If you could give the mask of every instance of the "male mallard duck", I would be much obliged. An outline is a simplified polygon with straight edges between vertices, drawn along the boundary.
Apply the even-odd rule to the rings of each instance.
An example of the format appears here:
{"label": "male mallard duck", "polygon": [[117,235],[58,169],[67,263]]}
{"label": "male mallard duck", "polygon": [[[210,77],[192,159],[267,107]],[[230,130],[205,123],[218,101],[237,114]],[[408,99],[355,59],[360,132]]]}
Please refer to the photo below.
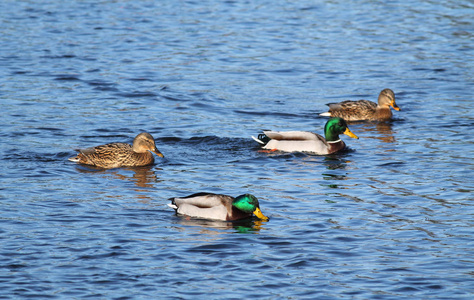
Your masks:
{"label": "male mallard duck", "polygon": [[254,215],[260,219],[264,220],[268,220],[269,218],[263,215],[259,207],[259,203],[257,198],[250,194],[241,195],[235,198],[227,195],[208,193],[197,193],[181,198],[169,198],[173,202],[167,205],[174,209],[175,209],[177,213],[193,217],[228,221],[232,221],[250,217]]}
{"label": "male mallard duck", "polygon": [[337,103],[331,103],[327,104],[329,107],[329,112],[321,113],[320,116],[341,117],[347,121],[378,120],[386,120],[392,118],[392,113],[390,109],[390,105],[395,110],[399,111],[400,109],[395,102],[395,97],[394,92],[390,89],[383,89],[379,95],[378,100],[378,105],[374,102],[366,100],[352,101],[349,100]]}
{"label": "male mallard duck", "polygon": [[302,152],[310,152],[322,155],[334,153],[345,148],[345,143],[339,138],[339,134],[344,134],[357,139],[359,138],[349,130],[345,121],[341,118],[332,118],[327,121],[324,130],[325,134],[325,138],[318,134],[304,131],[290,131],[286,132],[270,131],[265,131],[256,138],[252,136],[252,138],[261,144],[263,149],[284,151],[289,152],[301,151]]}
{"label": "male mallard duck", "polygon": [[135,167],[149,165],[154,163],[154,156],[148,151],[151,151],[160,157],[164,155],[156,148],[155,141],[151,134],[147,133],[140,133],[135,138],[132,145],[125,143],[112,143],[84,149],[78,149],[79,152],[77,156],[69,158],[70,161],[76,162],[82,164],[90,165],[102,168]]}

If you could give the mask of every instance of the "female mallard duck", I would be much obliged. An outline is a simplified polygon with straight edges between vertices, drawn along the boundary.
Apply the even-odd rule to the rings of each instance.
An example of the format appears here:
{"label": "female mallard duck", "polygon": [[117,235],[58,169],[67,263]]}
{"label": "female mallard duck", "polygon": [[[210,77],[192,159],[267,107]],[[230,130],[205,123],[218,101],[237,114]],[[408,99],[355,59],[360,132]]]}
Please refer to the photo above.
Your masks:
{"label": "female mallard duck", "polygon": [[69,158],[70,161],[76,162],[82,164],[90,165],[102,168],[135,167],[149,165],[154,163],[154,158],[150,151],[163,158],[163,155],[156,147],[154,138],[148,133],[141,133],[134,138],[133,145],[125,143],[112,143],[84,149],[78,149],[79,152],[77,156]]}
{"label": "female mallard duck", "polygon": [[371,121],[378,120],[387,120],[392,117],[392,113],[390,109],[390,105],[395,110],[399,111],[400,109],[395,102],[395,97],[394,92],[390,89],[383,89],[379,95],[378,100],[378,105],[374,102],[366,100],[352,101],[349,100],[337,103],[331,103],[327,104],[329,107],[329,111],[321,114],[321,116],[340,117],[348,121],[358,121],[367,120]]}
{"label": "female mallard duck", "polygon": [[327,121],[324,130],[325,138],[318,134],[304,131],[290,131],[286,132],[270,131],[265,131],[256,138],[252,136],[252,138],[261,144],[263,149],[284,151],[289,152],[301,151],[302,152],[311,152],[317,154],[324,155],[334,153],[345,148],[345,143],[339,138],[339,134],[344,134],[357,139],[359,138],[349,130],[345,121],[341,118],[332,118]]}
{"label": "female mallard duck", "polygon": [[208,193],[197,193],[181,198],[169,198],[173,202],[167,205],[174,209],[175,209],[177,213],[193,217],[218,220],[232,221],[250,217],[254,215],[260,219],[264,220],[268,220],[269,218],[263,215],[260,209],[258,200],[255,196],[248,194],[241,195],[235,198],[227,195]]}

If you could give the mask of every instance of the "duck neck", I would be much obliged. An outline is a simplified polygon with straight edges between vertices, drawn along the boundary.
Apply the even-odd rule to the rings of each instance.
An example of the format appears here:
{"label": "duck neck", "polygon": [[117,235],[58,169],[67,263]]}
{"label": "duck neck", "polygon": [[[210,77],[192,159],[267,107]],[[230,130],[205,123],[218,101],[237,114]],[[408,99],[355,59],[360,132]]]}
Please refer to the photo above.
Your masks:
{"label": "duck neck", "polygon": [[137,152],[132,153],[131,157],[132,157],[133,160],[138,161],[144,164],[152,164],[154,161],[154,156],[148,151],[146,151],[141,153]]}
{"label": "duck neck", "polygon": [[132,151],[136,153],[144,153],[148,151],[145,150],[144,152],[142,149],[137,143],[133,143],[132,146]]}
{"label": "duck neck", "polygon": [[325,133],[325,138],[328,143],[336,143],[340,141],[339,134],[336,134],[332,132],[329,131]]}
{"label": "duck neck", "polygon": [[385,106],[387,107],[377,107],[376,112],[378,116],[379,117],[377,118],[388,119],[392,117],[392,113],[389,106]]}

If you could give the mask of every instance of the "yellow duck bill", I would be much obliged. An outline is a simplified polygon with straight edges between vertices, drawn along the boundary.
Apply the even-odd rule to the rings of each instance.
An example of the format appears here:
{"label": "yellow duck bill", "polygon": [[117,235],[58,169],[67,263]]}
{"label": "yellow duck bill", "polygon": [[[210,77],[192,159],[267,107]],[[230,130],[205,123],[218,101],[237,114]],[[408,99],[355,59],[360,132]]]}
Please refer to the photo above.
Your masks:
{"label": "yellow duck bill", "polygon": [[264,220],[266,221],[270,219],[264,215],[263,214],[259,208],[257,207],[253,213],[254,215],[260,219]]}
{"label": "yellow duck bill", "polygon": [[358,136],[357,136],[348,129],[350,128],[346,128],[346,130],[342,133],[352,138],[359,139]]}

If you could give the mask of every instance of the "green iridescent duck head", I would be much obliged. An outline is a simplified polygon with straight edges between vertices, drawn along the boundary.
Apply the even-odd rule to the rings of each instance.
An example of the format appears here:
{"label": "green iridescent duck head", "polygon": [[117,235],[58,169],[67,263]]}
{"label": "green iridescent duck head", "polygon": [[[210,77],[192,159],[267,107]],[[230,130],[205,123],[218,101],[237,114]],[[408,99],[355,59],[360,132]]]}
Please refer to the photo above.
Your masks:
{"label": "green iridescent duck head", "polygon": [[338,118],[332,118],[328,120],[326,124],[324,129],[326,141],[331,142],[337,141],[340,139],[339,136],[340,134],[344,134],[352,138],[354,138],[358,139],[358,138],[355,134],[350,131],[344,119],[340,118],[336,117]]}
{"label": "green iridescent duck head", "polygon": [[254,196],[250,194],[245,194],[237,197],[236,197],[232,203],[233,206],[243,212],[248,213],[252,213],[257,217],[260,219],[264,220],[268,220],[269,218],[265,216],[264,216],[259,207],[259,203],[257,198]]}

